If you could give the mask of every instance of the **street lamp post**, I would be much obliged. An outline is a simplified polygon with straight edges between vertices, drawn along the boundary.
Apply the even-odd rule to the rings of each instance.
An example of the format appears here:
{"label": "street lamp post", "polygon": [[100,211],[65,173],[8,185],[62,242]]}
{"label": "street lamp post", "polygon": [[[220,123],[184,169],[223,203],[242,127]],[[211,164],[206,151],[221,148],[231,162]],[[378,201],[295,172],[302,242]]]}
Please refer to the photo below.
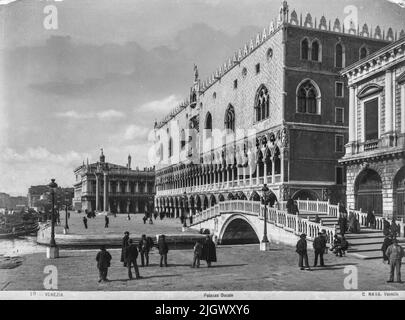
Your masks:
{"label": "street lamp post", "polygon": [[186,209],[187,203],[188,201],[186,192],[184,192],[183,195],[183,204],[184,208],[183,215],[183,230],[184,232],[187,227],[186,218]]}
{"label": "street lamp post", "polygon": [[263,238],[260,244],[260,251],[269,251],[270,249],[270,242],[267,236],[267,206],[269,205],[270,201],[270,197],[271,193],[269,189],[265,183],[262,189],[262,202],[264,205],[264,225]]}
{"label": "street lamp post", "polygon": [[65,235],[67,233],[69,228],[68,221],[68,197],[67,199],[68,193],[66,193],[65,196],[65,224],[64,231]]}
{"label": "street lamp post", "polygon": [[47,186],[49,186],[52,200],[52,206],[51,227],[51,238],[49,247],[47,249],[47,258],[50,259],[54,259],[59,257],[59,249],[56,244],[55,237],[55,193],[56,189],[58,186],[55,181],[55,179],[51,179],[51,183]]}

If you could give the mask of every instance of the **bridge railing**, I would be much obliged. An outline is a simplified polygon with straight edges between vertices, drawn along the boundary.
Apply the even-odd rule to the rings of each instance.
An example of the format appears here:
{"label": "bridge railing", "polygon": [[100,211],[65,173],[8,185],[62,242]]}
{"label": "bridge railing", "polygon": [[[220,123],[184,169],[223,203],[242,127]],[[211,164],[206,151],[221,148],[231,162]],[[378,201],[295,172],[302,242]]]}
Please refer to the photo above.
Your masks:
{"label": "bridge railing", "polygon": [[234,200],[232,201],[224,201],[200,213],[195,216],[193,225],[199,224],[205,221],[219,216],[224,213],[239,213],[257,216],[260,219],[264,219],[265,211],[267,215],[267,221],[280,228],[298,235],[305,233],[308,239],[313,240],[323,229],[326,232],[328,243],[332,243],[334,236],[336,233],[335,227],[324,226],[320,223],[313,222],[306,218],[288,213],[284,210],[271,207],[266,207],[259,202],[253,201]]}
{"label": "bridge railing", "polygon": [[[317,201],[307,200],[296,200],[299,212],[302,214],[310,213],[325,214],[329,216],[338,217],[339,213],[339,204],[335,205],[331,204],[328,199],[328,201],[323,201],[315,200]],[[287,201],[283,201],[279,203],[279,205],[280,210],[288,211],[287,210]]]}
{"label": "bridge railing", "polygon": [[313,222],[306,218],[288,213],[284,211],[272,207],[266,208],[262,205],[259,217],[260,219],[264,219],[264,214],[267,213],[267,221],[287,231],[292,232],[296,235],[300,235],[304,233],[307,235],[307,239],[313,240],[317,237],[320,232],[325,231],[327,237],[328,243],[333,243],[333,239],[336,233],[335,227],[322,226],[322,224]]}

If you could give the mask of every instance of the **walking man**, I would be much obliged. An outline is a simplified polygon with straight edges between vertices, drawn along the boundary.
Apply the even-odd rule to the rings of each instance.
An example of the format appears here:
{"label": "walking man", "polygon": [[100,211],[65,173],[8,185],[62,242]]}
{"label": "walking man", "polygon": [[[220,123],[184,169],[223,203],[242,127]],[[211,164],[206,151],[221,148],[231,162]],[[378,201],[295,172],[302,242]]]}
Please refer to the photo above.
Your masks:
{"label": "walking man", "polygon": [[402,283],[401,278],[401,261],[404,255],[404,251],[402,247],[398,244],[398,240],[397,239],[393,239],[393,243],[388,248],[386,252],[386,256],[388,257],[390,264],[390,279],[386,282],[390,283],[394,282],[394,272],[396,273],[397,281],[397,282]]}
{"label": "walking man", "polygon": [[108,216],[105,216],[105,228],[108,228],[109,226],[109,220]]}
{"label": "walking man", "polygon": [[199,240],[197,240],[194,247],[194,255],[192,267],[193,268],[194,268],[197,266],[198,269],[200,266],[200,261],[202,254],[202,246]]}
{"label": "walking man", "polygon": [[126,260],[128,271],[128,276],[131,281],[133,278],[131,270],[133,264],[133,267],[134,265],[136,279],[140,279],[139,271],[137,263],[138,252],[137,247],[134,243],[133,245],[133,239],[129,239],[129,246],[125,249],[126,255]]}
{"label": "walking man", "polygon": [[83,220],[83,221],[85,229],[89,228],[88,227],[87,223],[87,219],[84,215]]}
{"label": "walking man", "polygon": [[98,270],[99,268],[99,283],[101,282],[105,282],[109,281],[107,278],[108,271],[108,267],[110,267],[110,263],[112,258],[110,254],[106,249],[105,246],[102,246],[96,257],[97,265]]}
{"label": "walking man", "polygon": [[139,251],[141,255],[141,264],[143,268],[145,265],[145,259],[146,261],[146,266],[149,266],[149,257],[150,245],[148,240],[146,237],[146,235],[142,235],[142,237],[139,243]]}
{"label": "walking man", "polygon": [[217,262],[216,251],[215,243],[214,243],[209,235],[208,236],[207,234],[206,239],[203,245],[202,252],[202,259],[205,260],[206,260],[208,268],[209,267],[211,267],[211,263],[213,262]]}
{"label": "walking man", "polygon": [[[301,234],[300,239],[298,241],[296,245],[296,251],[299,255],[299,266],[301,270],[307,269],[306,270],[310,271],[312,269],[310,269],[308,261],[307,248],[306,234]],[[304,267],[304,262],[305,264],[305,269]]]}
{"label": "walking man", "polygon": [[324,267],[324,260],[323,256],[325,252],[326,248],[326,239],[323,235],[323,233],[318,233],[318,237],[315,238],[313,243],[313,247],[315,251],[314,267],[317,267],[318,257],[320,258],[320,266],[323,267]]}
{"label": "walking man", "polygon": [[165,235],[160,235],[158,242],[158,248],[160,256],[160,267],[163,267],[163,261],[165,266],[166,267],[168,266],[167,261],[167,256],[169,249],[165,239]]}
{"label": "walking man", "polygon": [[126,231],[122,240],[122,246],[121,257],[120,261],[123,262],[123,266],[126,267],[127,267],[126,256],[126,250],[129,246],[129,233],[130,232]]}

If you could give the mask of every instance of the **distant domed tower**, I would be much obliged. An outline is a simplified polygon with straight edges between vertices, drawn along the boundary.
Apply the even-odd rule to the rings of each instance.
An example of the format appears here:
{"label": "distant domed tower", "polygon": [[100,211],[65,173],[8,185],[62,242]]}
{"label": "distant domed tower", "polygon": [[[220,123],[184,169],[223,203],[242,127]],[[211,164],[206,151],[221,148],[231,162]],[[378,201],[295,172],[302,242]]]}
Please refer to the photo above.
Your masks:
{"label": "distant domed tower", "polygon": [[103,149],[101,148],[100,162],[103,163],[105,163],[105,157],[103,153]]}

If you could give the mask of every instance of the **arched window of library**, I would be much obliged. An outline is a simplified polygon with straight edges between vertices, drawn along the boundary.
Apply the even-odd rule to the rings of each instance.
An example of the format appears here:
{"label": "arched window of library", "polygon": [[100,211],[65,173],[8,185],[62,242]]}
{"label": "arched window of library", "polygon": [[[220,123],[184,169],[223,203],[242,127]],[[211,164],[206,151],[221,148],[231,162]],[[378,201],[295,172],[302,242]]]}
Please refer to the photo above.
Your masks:
{"label": "arched window of library", "polygon": [[319,87],[311,80],[306,80],[299,85],[297,89],[297,112],[300,113],[316,114],[320,114],[321,98]]}
{"label": "arched window of library", "polygon": [[257,92],[256,96],[255,107],[256,121],[258,122],[266,119],[269,118],[269,109],[270,101],[269,94],[268,90],[266,86],[262,85]]}
{"label": "arched window of library", "polygon": [[232,105],[229,105],[226,111],[225,116],[225,128],[227,131],[228,132],[234,132],[235,130],[235,114],[234,109]]}

